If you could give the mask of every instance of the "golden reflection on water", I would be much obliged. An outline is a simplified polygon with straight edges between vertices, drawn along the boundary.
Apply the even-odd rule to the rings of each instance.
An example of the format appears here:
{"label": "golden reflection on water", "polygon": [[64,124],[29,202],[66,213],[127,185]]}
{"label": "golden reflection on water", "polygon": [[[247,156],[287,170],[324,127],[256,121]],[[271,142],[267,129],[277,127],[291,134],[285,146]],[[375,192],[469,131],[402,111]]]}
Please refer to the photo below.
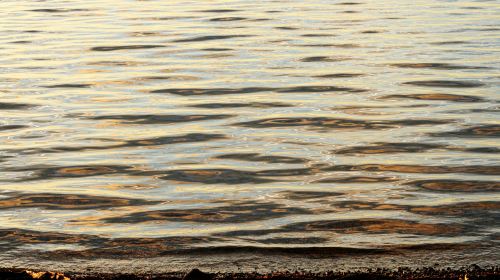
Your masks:
{"label": "golden reflection on water", "polygon": [[9,243],[0,259],[12,259],[13,251],[34,246],[75,243],[88,249],[58,252],[75,256],[109,256],[116,252],[129,256],[156,256],[178,250],[201,250],[206,247],[252,247],[290,250],[345,247],[362,249],[387,248],[432,244],[490,244],[498,230],[498,104],[498,4],[494,1],[272,1],[82,1],[5,1],[0,2],[4,16],[0,17],[0,165],[0,244]]}

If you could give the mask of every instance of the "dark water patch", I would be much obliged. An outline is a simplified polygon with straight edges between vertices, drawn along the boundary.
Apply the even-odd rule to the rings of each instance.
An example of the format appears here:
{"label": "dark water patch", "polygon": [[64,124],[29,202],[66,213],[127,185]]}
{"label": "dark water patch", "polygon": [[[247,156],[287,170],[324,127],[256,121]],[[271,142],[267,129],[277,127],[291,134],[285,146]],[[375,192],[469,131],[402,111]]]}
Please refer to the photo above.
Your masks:
{"label": "dark water patch", "polygon": [[481,147],[469,148],[465,147],[455,146],[440,144],[418,143],[392,143],[382,142],[364,146],[358,146],[342,148],[332,151],[333,154],[356,155],[379,154],[404,153],[420,153],[438,149],[443,150],[467,152],[476,153],[498,153],[500,149],[493,147]]}
{"label": "dark water patch", "polygon": [[160,256],[166,252],[190,247],[199,244],[206,244],[220,240],[220,238],[212,237],[178,236],[155,238],[108,238],[95,235],[79,234],[71,234],[52,232],[46,232],[18,229],[0,229],[0,238],[1,248],[5,251],[10,251],[25,245],[50,244],[61,245],[59,244],[76,245],[90,247],[89,249],[77,250],[56,250],[45,253],[38,251],[37,255],[43,258],[54,259],[81,258],[110,257],[116,258],[117,256],[138,257],[151,257]]}
{"label": "dark water patch", "polygon": [[500,153],[500,148],[492,147],[477,147],[475,148],[457,148],[455,149],[460,150],[465,152],[478,153]]}
{"label": "dark water patch", "polygon": [[481,125],[463,129],[459,130],[439,133],[434,133],[430,135],[437,137],[448,137],[471,138],[481,138],[500,137],[500,125],[496,125],[492,124],[493,125]]}
{"label": "dark water patch", "polygon": [[230,169],[188,169],[184,170],[176,170],[166,171],[164,176],[160,177],[160,179],[180,182],[184,182],[208,184],[249,184],[247,183],[256,184],[260,184],[274,181],[274,180],[263,178],[255,172]]}
{"label": "dark water patch", "polygon": [[91,11],[87,9],[34,9],[29,11],[35,12],[39,12],[54,13],[61,13],[72,12],[76,12]]}
{"label": "dark water patch", "polygon": [[446,113],[460,114],[479,113],[498,113],[500,110],[500,108],[496,107],[492,108],[485,108],[467,109],[453,110],[443,111]]}
{"label": "dark water patch", "polygon": [[92,85],[90,84],[55,84],[57,85],[52,85],[44,86],[42,87],[49,88],[88,88]]}
{"label": "dark water patch", "polygon": [[276,178],[272,177],[291,177],[308,175],[312,175],[321,172],[321,169],[312,167],[314,168],[274,169],[255,171],[247,171],[231,169],[183,169],[135,173],[135,175],[165,175],[159,178],[161,179],[182,182],[196,182],[206,184],[243,184],[249,183],[260,184],[270,182],[276,182]]}
{"label": "dark water patch", "polygon": [[28,126],[22,125],[0,125],[0,131],[12,130],[17,129],[28,128]]}
{"label": "dark water patch", "polygon": [[97,196],[78,194],[65,194],[43,193],[29,194],[31,193],[22,193],[0,199],[0,209],[41,208],[39,209],[56,210],[79,210],[102,209],[107,209],[116,207],[152,205],[160,203],[159,201],[152,201],[140,199],[134,199],[114,197]]}
{"label": "dark water patch", "polygon": [[286,30],[297,30],[300,28],[285,26],[278,26],[280,27],[275,27],[275,29]]}
{"label": "dark water patch", "polygon": [[[206,246],[210,243],[218,241],[221,242],[219,238],[199,236],[174,236],[170,237],[150,238],[123,238],[105,239],[99,243],[98,242],[99,247],[81,251],[74,251],[60,250],[53,253],[59,253],[62,258],[70,257],[95,259],[95,257],[111,258],[115,258],[118,256],[123,256],[139,258],[150,257],[155,257],[164,255],[168,253],[177,253],[181,250],[185,250],[190,247],[202,244]],[[49,255],[53,255],[52,251]]]}
{"label": "dark water patch", "polygon": [[334,74],[329,74],[316,76],[314,77],[321,78],[348,78],[364,76],[366,74],[354,73],[336,73]]}
{"label": "dark water patch", "polygon": [[32,41],[22,40],[20,41],[13,41],[9,43],[16,44],[27,44],[32,43]]}
{"label": "dark water patch", "polygon": [[287,169],[274,169],[258,171],[255,173],[259,176],[272,177],[282,177],[297,176],[312,175],[320,172],[320,169],[313,167],[309,168],[305,168]]}
{"label": "dark water patch", "polygon": [[17,110],[28,109],[33,107],[37,105],[22,103],[14,103],[4,102],[0,102],[0,110]]}
{"label": "dark water patch", "polygon": [[132,183],[128,184],[111,184],[101,185],[95,186],[102,189],[117,190],[149,190],[156,189],[160,188],[160,186],[148,184],[135,184]]}
{"label": "dark water patch", "polygon": [[[39,148],[19,150],[9,151],[21,154],[39,154],[52,153],[75,152],[97,150],[103,150],[125,148],[149,147],[187,143],[192,143],[227,139],[225,135],[219,134],[190,133],[190,134],[175,136],[168,136],[149,138],[138,139],[121,141],[122,143],[111,145],[101,145],[73,146],[60,146],[48,148]],[[112,141],[119,141],[121,140],[112,139]]]}
{"label": "dark water patch", "polygon": [[[196,76],[188,75],[173,75],[171,76],[152,76],[140,78],[137,79],[140,81],[142,80],[140,79],[153,80],[164,80],[183,81],[193,81],[200,80],[201,78]],[[211,56],[206,56],[209,57]]]}
{"label": "dark water patch", "polygon": [[73,166],[64,166],[60,167],[54,166],[32,166],[9,168],[3,169],[7,171],[18,172],[28,172],[33,173],[26,177],[12,181],[24,181],[43,180],[59,178],[74,178],[109,175],[116,174],[126,174],[132,172],[132,167],[123,165],[75,165]]}
{"label": "dark water patch", "polygon": [[402,83],[405,85],[409,85],[427,87],[435,87],[456,88],[472,88],[485,86],[485,84],[483,83],[478,82],[474,81],[461,81],[439,80],[428,80],[426,81],[418,81],[406,82]]}
{"label": "dark water patch", "polygon": [[[312,246],[303,247],[275,246],[268,247],[258,246],[231,246],[226,246],[196,247],[178,251],[175,253],[202,254],[200,255],[209,254],[209,255],[216,254],[227,254],[236,252],[245,253],[269,255],[271,254],[286,255],[303,255],[323,257],[328,256],[327,257],[357,255],[366,255],[387,253],[387,250],[375,248],[362,248],[342,247],[320,246],[316,247]],[[272,279],[279,274],[273,273]],[[310,279],[318,279],[315,275]],[[293,279],[298,276],[296,274],[290,279]],[[282,278],[275,278],[277,279],[288,279],[288,277]],[[259,240],[251,240],[255,242]],[[240,273],[237,277],[241,277]],[[341,278],[344,279],[351,279],[349,278]]]}
{"label": "dark water patch", "polygon": [[248,21],[255,22],[269,21],[272,19],[268,18],[258,18],[254,19]]}
{"label": "dark water patch", "polygon": [[401,68],[418,68],[416,69],[425,68],[434,69],[445,70],[449,70],[470,69],[490,69],[487,67],[474,66],[458,65],[447,63],[393,63],[395,64],[390,64],[390,66]]}
{"label": "dark water patch", "polygon": [[385,31],[377,30],[367,30],[365,31],[360,32],[363,34],[375,34],[382,33]]}
{"label": "dark water patch", "polygon": [[293,200],[299,200],[297,201],[315,199],[334,197],[343,195],[343,193],[335,192],[331,192],[311,191],[283,191],[278,193],[280,196],[286,199]]}
{"label": "dark water patch", "polygon": [[143,64],[139,62],[131,61],[97,61],[95,62],[91,62],[87,63],[87,65],[106,66],[112,66],[110,67],[119,66],[125,66],[129,67],[134,66],[143,66]]}
{"label": "dark water patch", "polygon": [[234,55],[235,54],[225,53],[212,53],[210,54],[205,54],[197,56],[195,57],[206,59],[218,59],[228,57],[233,57]]}
{"label": "dark water patch", "polygon": [[355,2],[342,2],[340,3],[335,4],[338,5],[360,5],[365,3]]}
{"label": "dark water patch", "polygon": [[434,191],[457,192],[496,192],[500,191],[500,182],[494,181],[463,180],[423,180],[413,181],[406,184],[410,185],[428,190]]}
{"label": "dark water patch", "polygon": [[257,239],[253,239],[250,241],[256,242],[262,244],[314,244],[319,244],[327,242],[328,240],[327,238],[313,237],[295,238],[279,237],[275,237],[277,238]]}
{"label": "dark water patch", "polygon": [[472,31],[487,32],[491,32],[500,31],[500,28],[466,28],[468,29],[457,30],[457,32],[466,31]]}
{"label": "dark water patch", "polygon": [[[191,19],[195,19],[198,17],[192,16],[171,16],[169,17],[157,17],[147,18],[149,20],[162,21],[166,21],[183,20]],[[143,21],[145,18],[133,18],[133,20]]]}
{"label": "dark water patch", "polygon": [[485,9],[484,7],[476,6],[469,6],[465,7],[460,7],[463,9],[469,9],[474,10]]}
{"label": "dark water patch", "polygon": [[391,182],[395,182],[399,180],[399,179],[395,177],[379,176],[375,177],[367,176],[353,176],[349,177],[338,177],[326,178],[315,181],[312,183],[372,183]]}
{"label": "dark water patch", "polygon": [[172,41],[178,43],[185,42],[199,42],[204,41],[221,40],[225,39],[238,38],[251,37],[251,35],[211,35],[207,36],[202,36],[190,38],[176,40]]}
{"label": "dark water patch", "polygon": [[103,116],[90,117],[87,119],[98,120],[117,120],[122,122],[126,124],[166,124],[187,122],[191,122],[211,120],[215,120],[226,119],[235,116],[233,115],[105,115]]}
{"label": "dark water patch", "polygon": [[289,107],[293,107],[293,105],[285,103],[277,102],[272,102],[267,103],[261,102],[251,102],[247,103],[209,103],[197,104],[189,106],[190,107],[200,108],[213,109],[235,108],[246,108],[244,107],[253,108],[272,108]]}
{"label": "dark water patch", "polygon": [[285,227],[287,229],[291,229],[295,231],[306,232],[315,231],[325,231],[343,234],[357,234],[361,233],[366,234],[407,234],[433,236],[456,236],[462,234],[464,230],[463,226],[456,224],[445,224],[423,223],[416,221],[393,219],[359,219],[355,220],[330,220],[309,222],[293,224]]}
{"label": "dark water patch", "polygon": [[154,90],[150,93],[167,93],[184,96],[199,95],[219,95],[234,94],[253,93],[264,92],[273,90],[272,88],[258,87],[249,87],[247,88],[217,88],[207,89],[197,88],[193,88],[175,89],[177,88],[168,89]]}
{"label": "dark water patch", "polygon": [[354,48],[361,48],[362,46],[358,44],[349,43],[345,43],[343,44],[331,44],[332,47],[341,48],[345,48],[349,49]]}
{"label": "dark water patch", "polygon": [[391,121],[387,120],[372,120],[337,119],[324,117],[312,117],[308,118],[304,117],[305,118],[271,118],[233,124],[233,125],[254,128],[292,127],[298,126],[302,126],[325,129],[342,129],[351,130],[374,129],[386,129],[403,127],[407,126],[436,125],[449,123],[451,121],[439,120],[420,120],[416,119],[410,120],[395,120]]}
{"label": "dark water patch", "polygon": [[357,210],[366,211],[403,211],[407,210],[410,206],[403,205],[382,203],[366,201],[344,200],[346,201],[338,201],[331,204],[335,208],[342,211],[353,211]]}
{"label": "dark water patch", "polygon": [[215,52],[222,51],[231,51],[235,49],[227,48],[205,48],[201,50],[206,51],[211,51]]}
{"label": "dark water patch", "polygon": [[452,45],[463,44],[467,44],[471,42],[465,41],[441,41],[439,42],[433,42],[430,44],[435,45]]}
{"label": "dark water patch", "polygon": [[75,235],[53,232],[46,232],[17,229],[10,229],[0,228],[0,234],[1,248],[6,251],[9,251],[27,244],[78,244],[80,245],[92,243],[96,244],[101,243],[103,239],[97,238],[93,238],[89,235]]}
{"label": "dark water patch", "polygon": [[[314,44],[297,44],[292,46],[303,47],[309,47],[328,48],[336,48],[351,49],[364,47],[362,45],[353,43],[316,43]],[[324,56],[327,57],[329,56]]]}
{"label": "dark water patch", "polygon": [[335,36],[337,35],[329,34],[316,34],[312,33],[314,34],[303,34],[300,36],[305,37],[330,37]]}
{"label": "dark water patch", "polygon": [[152,146],[183,143],[200,142],[228,139],[225,135],[221,134],[213,134],[193,133],[177,136],[169,136],[152,138],[133,140],[126,141],[125,144],[121,145],[129,147],[140,146]]}
{"label": "dark water patch", "polygon": [[322,56],[315,56],[311,57],[307,57],[299,60],[302,62],[337,62],[342,61],[349,60],[352,58],[340,57]]}
{"label": "dark water patch", "polygon": [[10,156],[0,155],[0,162],[5,162],[7,160],[14,157]]}
{"label": "dark water patch", "polygon": [[236,21],[248,20],[246,19],[248,18],[243,17],[221,17],[217,18],[213,18],[208,21],[219,22]]}
{"label": "dark water patch", "polygon": [[428,107],[431,105],[425,104],[411,104],[413,105],[409,105],[389,106],[378,106],[380,105],[374,106],[359,106],[355,105],[351,106],[344,106],[334,107],[331,109],[336,110],[351,110],[370,109],[378,109],[397,108],[421,108]]}
{"label": "dark water patch", "polygon": [[283,204],[258,202],[259,201],[246,201],[244,202],[235,202],[228,205],[213,207],[190,209],[173,209],[150,211],[134,213],[124,216],[104,219],[103,221],[107,223],[139,223],[156,221],[175,222],[219,223],[243,223],[273,219],[293,215],[312,214],[312,212],[306,209],[294,207],[290,207]]}
{"label": "dark water patch", "polygon": [[380,97],[380,99],[409,99],[418,100],[435,101],[433,100],[440,101],[464,102],[484,102],[485,100],[481,97],[466,95],[448,94],[436,93],[432,93],[430,94],[396,94],[384,96]]}
{"label": "dark water patch", "polygon": [[234,9],[210,9],[206,10],[202,10],[197,12],[212,13],[228,13],[241,11],[242,10]]}
{"label": "dark water patch", "polygon": [[360,45],[356,44],[340,44],[322,43],[319,43],[315,44],[300,44],[296,46],[303,47],[317,47],[326,48],[331,47],[348,48],[357,48],[361,47]]}
{"label": "dark water patch", "polygon": [[126,45],[124,46],[108,46],[94,47],[89,50],[94,51],[107,51],[126,50],[144,49],[148,49],[166,47],[163,45]]}
{"label": "dark water patch", "polygon": [[162,36],[162,33],[156,32],[133,32],[129,33],[131,35],[129,36],[138,37],[155,36]]}
{"label": "dark water patch", "polygon": [[280,93],[323,92],[348,92],[355,93],[364,92],[367,90],[346,87],[328,86],[297,86],[293,87],[274,88],[266,87],[257,87],[235,88],[212,88],[208,89],[198,88],[177,88],[154,90],[150,93],[167,93],[184,96],[207,95],[215,95],[238,94],[243,94],[265,92],[270,92],[272,91]]}
{"label": "dark water patch", "polygon": [[468,231],[462,224],[444,223],[426,223],[415,221],[399,219],[347,219],[345,220],[323,220],[307,222],[302,222],[290,224],[275,229],[259,230],[243,230],[223,233],[221,236],[261,236],[270,234],[285,233],[301,233],[303,234],[313,232],[327,232],[333,235],[338,234],[402,234],[432,236],[459,236]]}
{"label": "dark water patch", "polygon": [[439,149],[447,149],[449,146],[439,144],[417,143],[374,143],[373,145],[365,146],[358,146],[342,148],[332,151],[332,153],[337,154],[355,155],[364,154],[379,154],[402,153],[418,153],[425,152],[430,150]]}
{"label": "dark water patch", "polygon": [[324,171],[359,171],[382,172],[410,173],[431,174],[465,173],[466,174],[491,175],[500,175],[500,166],[495,165],[491,166],[482,165],[444,166],[413,165],[393,164],[394,165],[384,164],[364,164],[362,165],[339,165],[321,168]]}
{"label": "dark water patch", "polygon": [[261,155],[257,153],[235,153],[233,154],[225,154],[214,157],[217,159],[228,159],[244,161],[260,162],[275,163],[285,163],[292,164],[305,163],[309,160],[295,157],[279,156],[270,156],[272,155],[267,156]]}
{"label": "dark water patch", "polygon": [[170,76],[144,76],[146,77],[141,77],[137,79],[139,80],[169,80],[174,78]]}
{"label": "dark water patch", "polygon": [[341,92],[360,93],[365,92],[368,90],[347,87],[327,86],[295,86],[297,87],[279,88],[275,90],[276,92],[285,93],[296,93],[305,92],[303,93],[312,92]]}
{"label": "dark water patch", "polygon": [[41,178],[67,177],[83,177],[92,176],[107,175],[111,174],[120,173],[129,169],[129,166],[111,165],[90,165],[88,166],[75,166],[56,168],[43,168],[38,170]]}
{"label": "dark water patch", "polygon": [[339,210],[346,211],[360,210],[365,211],[404,211],[415,214],[427,216],[449,217],[456,218],[468,218],[472,220],[469,223],[461,225],[466,226],[465,230],[473,234],[477,234],[481,230],[479,226],[490,226],[498,223],[498,212],[500,209],[500,202],[492,201],[465,202],[437,205],[409,205],[387,204],[374,202],[360,201],[343,201],[334,203],[331,205]]}
{"label": "dark water patch", "polygon": [[479,201],[475,202],[466,202],[443,205],[431,206],[411,206],[408,211],[416,214],[432,216],[462,217],[470,218],[475,220],[477,224],[481,223],[489,225],[497,225],[499,216],[500,206],[500,202],[496,201]]}

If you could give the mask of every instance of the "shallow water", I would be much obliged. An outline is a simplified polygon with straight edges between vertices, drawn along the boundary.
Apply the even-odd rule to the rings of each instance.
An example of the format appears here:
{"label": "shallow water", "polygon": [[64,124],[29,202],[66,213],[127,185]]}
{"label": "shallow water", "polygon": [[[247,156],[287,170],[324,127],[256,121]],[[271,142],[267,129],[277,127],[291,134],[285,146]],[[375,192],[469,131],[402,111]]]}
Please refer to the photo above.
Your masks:
{"label": "shallow water", "polygon": [[[3,265],[111,268],[137,270],[139,264],[151,266],[168,261],[176,269],[200,262],[212,269],[240,269],[244,262],[248,268],[328,267],[334,258],[337,264],[359,266],[360,257],[366,266],[428,265],[448,259],[450,264],[498,264],[500,217],[498,90],[500,6],[497,1],[388,0],[378,1],[123,1],[4,1],[0,2],[0,244]],[[312,262],[310,256],[327,260]]]}

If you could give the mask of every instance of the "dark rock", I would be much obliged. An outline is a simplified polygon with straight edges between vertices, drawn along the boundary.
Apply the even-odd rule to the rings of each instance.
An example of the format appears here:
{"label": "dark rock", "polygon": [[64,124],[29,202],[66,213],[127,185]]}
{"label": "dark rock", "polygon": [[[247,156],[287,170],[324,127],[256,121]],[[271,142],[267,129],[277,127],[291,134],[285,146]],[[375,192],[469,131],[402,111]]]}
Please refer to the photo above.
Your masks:
{"label": "dark rock", "polygon": [[212,279],[212,275],[203,272],[196,268],[192,270],[184,276],[183,280],[210,280]]}

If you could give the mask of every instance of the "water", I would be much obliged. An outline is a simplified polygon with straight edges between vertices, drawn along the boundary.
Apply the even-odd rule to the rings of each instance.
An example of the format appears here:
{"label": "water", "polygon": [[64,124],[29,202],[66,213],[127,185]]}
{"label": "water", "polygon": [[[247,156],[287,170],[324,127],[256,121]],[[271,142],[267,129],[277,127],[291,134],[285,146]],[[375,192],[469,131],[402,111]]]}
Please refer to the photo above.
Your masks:
{"label": "water", "polygon": [[499,127],[498,117],[500,4],[496,1],[385,0],[381,1],[125,1],[5,1],[0,1],[0,244],[2,265],[131,270],[172,270],[197,265],[212,269],[317,268],[374,266],[429,265],[436,263],[498,265],[499,211]]}

